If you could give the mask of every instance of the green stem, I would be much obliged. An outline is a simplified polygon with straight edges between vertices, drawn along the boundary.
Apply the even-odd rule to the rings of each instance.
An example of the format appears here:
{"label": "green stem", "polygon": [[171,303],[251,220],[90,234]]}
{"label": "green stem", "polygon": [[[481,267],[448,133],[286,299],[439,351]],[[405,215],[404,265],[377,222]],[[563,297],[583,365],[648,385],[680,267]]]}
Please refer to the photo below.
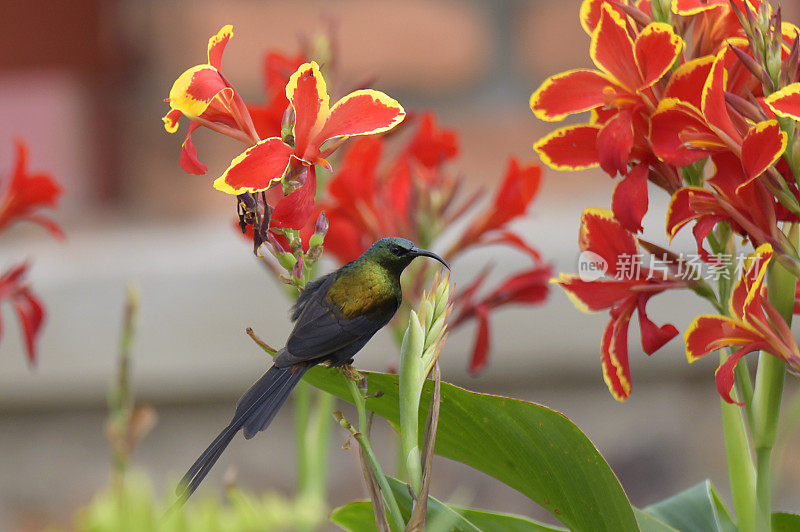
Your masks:
{"label": "green stem", "polygon": [[[778,424],[785,377],[785,364],[783,360],[769,353],[762,351],[759,356],[759,360],[754,391],[752,411],[752,430],[757,462],[756,493],[758,508],[758,523],[763,530],[770,530],[772,503],[771,487],[771,465],[772,451],[777,440]],[[778,311],[790,327],[793,313],[796,277],[780,263],[775,260],[770,266],[767,274],[768,300]],[[790,241],[796,246],[798,238],[798,226],[792,223],[787,234]]]}
{"label": "green stem", "polygon": [[389,485],[385,475],[376,457],[366,434],[367,424],[367,418],[365,400],[356,382],[346,376],[343,376],[351,393],[358,412],[360,430],[358,431],[344,418],[340,412],[335,412],[334,416],[341,425],[352,433],[367,457],[393,520],[398,530],[404,530],[405,524],[399,506]]}
{"label": "green stem", "polygon": [[[734,508],[740,532],[756,532],[756,505],[753,496],[756,483],[756,474],[750,450],[750,444],[743,416],[743,410],[735,404],[730,404],[720,399],[726,456]],[[738,400],[737,390],[733,389],[731,395],[734,400]],[[728,354],[721,351],[721,358],[727,358]]]}
{"label": "green stem", "polygon": [[[752,383],[744,360],[736,366],[736,377],[740,390],[733,389],[730,396],[736,401],[742,400],[746,406],[744,410],[735,404],[730,404],[723,400],[720,401],[727,464],[734,508],[740,532],[756,532],[757,511],[755,497],[756,475],[745,418],[750,421],[750,403],[752,396]],[[713,233],[709,234],[708,240],[714,254],[726,253],[735,257],[735,248],[729,227],[721,223],[717,230],[718,236]],[[729,309],[726,302],[730,299],[732,284],[729,279],[736,265],[731,264],[728,277],[721,276],[718,280],[719,310],[722,315],[729,316]],[[729,349],[722,349],[720,353],[720,363],[724,362],[730,355]]]}

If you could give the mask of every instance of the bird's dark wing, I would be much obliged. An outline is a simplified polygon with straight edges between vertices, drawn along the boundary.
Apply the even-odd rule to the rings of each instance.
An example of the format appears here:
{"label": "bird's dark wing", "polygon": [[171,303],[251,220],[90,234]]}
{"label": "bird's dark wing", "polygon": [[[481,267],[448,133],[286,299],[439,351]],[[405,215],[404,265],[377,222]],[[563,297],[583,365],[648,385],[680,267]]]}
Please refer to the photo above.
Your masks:
{"label": "bird's dark wing", "polygon": [[276,363],[282,366],[315,360],[320,361],[339,351],[357,343],[361,345],[372,336],[389,321],[397,309],[399,301],[394,300],[368,313],[348,319],[343,317],[338,309],[326,300],[326,296],[331,285],[335,280],[331,274],[311,283],[299,297],[297,303],[293,309],[292,316],[296,320],[296,324],[286,343],[286,352],[281,361],[276,359]]}

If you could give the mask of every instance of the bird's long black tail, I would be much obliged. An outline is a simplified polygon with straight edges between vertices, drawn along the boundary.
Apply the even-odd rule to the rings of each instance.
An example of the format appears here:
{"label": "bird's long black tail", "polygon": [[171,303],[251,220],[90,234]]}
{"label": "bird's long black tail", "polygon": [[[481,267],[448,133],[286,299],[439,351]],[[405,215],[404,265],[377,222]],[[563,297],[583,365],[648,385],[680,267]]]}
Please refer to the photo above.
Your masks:
{"label": "bird's long black tail", "polygon": [[245,438],[250,439],[258,432],[267,428],[293,389],[310,366],[298,366],[286,368],[272,367],[240,398],[233,419],[192,465],[184,476],[177,490],[180,501],[185,501],[196,489],[211,469],[238,431],[243,428]]}

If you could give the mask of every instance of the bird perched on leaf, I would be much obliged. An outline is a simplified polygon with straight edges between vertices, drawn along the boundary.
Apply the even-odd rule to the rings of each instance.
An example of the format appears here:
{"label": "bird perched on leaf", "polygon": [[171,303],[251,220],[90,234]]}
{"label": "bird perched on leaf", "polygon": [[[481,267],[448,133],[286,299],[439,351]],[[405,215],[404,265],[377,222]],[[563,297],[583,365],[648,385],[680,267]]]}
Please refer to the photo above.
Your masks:
{"label": "bird perched on leaf", "polygon": [[411,241],[396,236],[377,240],[358,258],[335,271],[308,284],[300,294],[291,312],[291,319],[296,323],[284,347],[275,354],[273,366],[240,398],[232,420],[192,465],[184,476],[178,489],[182,501],[190,496],[208,473],[237,432],[242,429],[246,440],[266,429],[295,386],[310,367],[323,362],[335,367],[351,363],[353,357],[375,333],[389,322],[399,307],[402,299],[400,275],[413,259],[420,256],[433,258],[450,268],[441,257],[430,251],[415,247]]}

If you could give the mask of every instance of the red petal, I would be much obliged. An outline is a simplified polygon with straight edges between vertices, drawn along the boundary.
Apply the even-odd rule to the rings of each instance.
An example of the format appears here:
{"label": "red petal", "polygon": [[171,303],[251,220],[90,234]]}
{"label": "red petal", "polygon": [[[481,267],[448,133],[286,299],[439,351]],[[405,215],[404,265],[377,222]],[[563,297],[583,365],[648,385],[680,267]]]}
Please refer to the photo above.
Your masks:
{"label": "red petal", "polygon": [[372,134],[388,131],[401,122],[405,116],[405,111],[399,103],[382,92],[369,89],[365,89],[352,92],[340,100],[330,109],[330,113],[322,130],[314,141],[318,146],[330,139],[338,137]]}
{"label": "red petal", "polygon": [[651,86],[664,76],[670,69],[679,55],[683,45],[682,39],[675,33],[670,25],[665,23],[651,23],[642,30],[636,38],[635,47],[635,55],[641,79],[640,89]]}
{"label": "red petal", "polygon": [[529,245],[518,235],[510,231],[503,231],[494,233],[494,237],[482,241],[482,243],[486,245],[493,244],[507,244],[527,254],[535,261],[541,260],[542,257],[539,251]]}
{"label": "red petal", "polygon": [[648,209],[647,177],[650,167],[646,164],[640,164],[635,167],[619,182],[614,191],[612,201],[612,208],[615,217],[622,225],[626,229],[632,232],[640,232],[643,228],[641,222]]}
{"label": "red petal", "polygon": [[330,182],[329,189],[330,195],[338,200],[340,206],[350,205],[354,206],[360,200],[368,204],[373,204],[377,191],[377,184],[376,171],[383,152],[383,142],[380,138],[364,137],[355,140],[349,147],[342,163],[338,166],[338,170]]}
{"label": "red petal", "polygon": [[601,279],[591,281],[582,279],[577,275],[561,274],[556,283],[563,288],[576,308],[584,312],[596,312],[604,309],[608,309],[634,294],[633,289],[638,286],[642,285],[642,281],[632,280],[623,280]]}
{"label": "red petal", "polygon": [[292,148],[284,143],[280,138],[275,137],[263,140],[251,147],[234,159],[224,173],[214,181],[214,188],[230,194],[240,194],[247,191],[252,192],[266,190],[275,181],[280,179],[289,164]]}
{"label": "red petal", "polygon": [[590,35],[594,32],[599,22],[601,14],[601,10],[603,6],[616,10],[622,17],[626,16],[622,9],[610,2],[610,0],[583,0],[580,9],[579,15],[581,24],[585,32]]}
{"label": "red petal", "polygon": [[637,307],[643,349],[649,356],[659,349],[673,338],[678,335],[678,330],[672,324],[666,324],[660,327],[656,326],[649,318],[646,313],[646,302],[652,294],[645,296],[639,296]]}
{"label": "red petal", "polygon": [[548,287],[552,272],[549,266],[535,266],[535,267],[509,277],[486,298],[488,305],[493,308],[510,303],[535,304],[545,301],[549,292]]}
{"label": "red petal", "polygon": [[522,168],[516,158],[510,158],[505,176],[495,196],[491,210],[483,224],[484,232],[499,228],[519,216],[523,215],[538,192],[541,181],[541,168],[534,164],[527,165]]}
{"label": "red petal", "polygon": [[744,406],[744,403],[734,401],[731,394],[735,380],[735,369],[739,362],[743,356],[758,349],[758,345],[750,344],[742,347],[728,357],[726,361],[719,366],[715,372],[715,379],[718,392],[723,399],[729,403]]}
{"label": "red petal", "polygon": [[631,110],[623,110],[604,125],[597,136],[596,148],[599,156],[600,165],[603,170],[613,177],[618,173],[625,175],[628,169],[627,163],[634,140]]}
{"label": "red petal", "polygon": [[209,64],[217,69],[221,69],[221,61],[223,52],[228,42],[233,35],[232,25],[226,25],[220,29],[220,31],[209,39],[207,54]]}
{"label": "red petal", "polygon": [[431,113],[425,113],[416,134],[405,150],[425,167],[434,168],[446,161],[455,157],[458,153],[458,141],[454,130],[446,129],[438,129],[435,124],[435,116]]}
{"label": "red petal", "polygon": [[707,123],[726,135],[736,144],[741,144],[743,139],[731,120],[728,111],[724,93],[726,89],[726,71],[734,62],[738,63],[739,59],[735,55],[728,47],[724,47],[716,56],[702,93],[702,104],[701,109]]}
{"label": "red petal", "polygon": [[25,343],[27,356],[30,364],[34,364],[36,361],[38,335],[45,318],[45,312],[40,302],[27,287],[23,287],[12,300],[12,304],[22,327]]}
{"label": "red petal", "polygon": [[197,122],[192,121],[189,125],[186,137],[183,143],[180,158],[180,166],[186,173],[197,175],[204,175],[207,171],[207,167],[198,160],[196,149],[192,142],[191,136],[193,132],[197,130],[200,126]]}
{"label": "red petal", "polygon": [[322,128],[329,113],[329,98],[325,82],[319,70],[317,63],[313,62],[302,64],[291,77],[286,87],[286,97],[293,106],[295,113],[295,122],[293,130],[295,142],[295,152],[300,157],[308,161],[315,158],[319,151],[319,145],[313,145],[313,139]]}
{"label": "red petal", "polygon": [[284,113],[289,104],[284,95],[280,95],[280,98],[276,98],[267,105],[262,106],[252,105],[248,105],[247,109],[254,125],[256,131],[260,138],[265,138],[279,136],[281,135],[281,126]]}
{"label": "red petal", "polygon": [[613,276],[619,274],[622,266],[620,258],[638,258],[639,252],[635,237],[616,220],[611,210],[590,208],[585,210],[582,215],[579,237],[579,246],[582,251],[590,251],[598,255],[605,260],[609,275]]}
{"label": "red petal", "polygon": [[285,88],[291,76],[305,61],[304,56],[300,54],[290,57],[279,51],[271,51],[266,54],[263,63],[263,77],[264,88],[266,93],[270,99],[279,97],[286,101],[285,96]]}
{"label": "red petal", "polygon": [[288,227],[292,229],[299,230],[305,227],[314,209],[315,200],[317,188],[316,171],[315,166],[309,166],[308,173],[305,182],[302,186],[281,199],[275,206],[271,218],[270,225],[276,227]]}
{"label": "red petal", "polygon": [[725,316],[715,315],[703,315],[696,318],[685,332],[686,353],[688,361],[692,362],[711,352],[724,347],[735,347],[753,343],[766,344],[757,332],[734,319]]}
{"label": "red petal", "polygon": [[396,220],[401,220],[406,224],[410,226],[412,223],[410,219],[415,211],[412,202],[414,198],[413,194],[414,190],[411,173],[407,158],[400,158],[388,177],[383,188],[383,203],[391,208],[391,213]]}
{"label": "red petal", "polygon": [[22,263],[4,272],[0,279],[0,298],[7,298],[11,303],[16,313],[22,329],[27,356],[30,364],[34,364],[36,360],[36,342],[45,317],[44,309],[38,299],[30,290],[25,281],[25,277],[30,266],[26,263]]}
{"label": "red petal", "polygon": [[488,361],[489,339],[490,336],[488,314],[488,310],[482,306],[478,306],[475,310],[475,315],[478,322],[478,328],[472,355],[469,364],[468,368],[471,374],[475,375],[484,369]]}
{"label": "red petal", "polygon": [[704,215],[692,208],[692,200],[696,201],[696,197],[702,197],[705,201],[716,203],[716,200],[711,192],[705,189],[698,187],[684,187],[675,192],[670,201],[667,214],[667,233],[671,240],[681,228],[690,222],[699,218]]}
{"label": "red petal", "polygon": [[537,142],[534,147],[544,163],[555,170],[576,170],[594,167],[600,164],[597,146],[597,139],[601,126],[593,125],[579,125],[558,129]]}
{"label": "red petal", "polygon": [[729,0],[673,0],[672,3],[673,12],[679,15],[685,16],[694,15],[706,11],[714,9],[727,4]]}
{"label": "red petal", "polygon": [[[711,151],[715,151],[720,149],[718,137],[707,125],[696,109],[676,99],[666,99],[661,101],[657,110],[651,117],[650,138],[654,153],[666,162],[675,166],[685,166],[708,156]],[[701,138],[704,142],[686,142],[688,134],[693,138]]]}
{"label": "red petal", "polygon": [[63,237],[63,233],[55,223],[35,214],[39,208],[55,208],[62,192],[61,186],[48,174],[30,174],[28,168],[28,152],[26,144],[20,140],[15,141],[16,153],[15,167],[9,179],[3,184],[0,201],[0,229],[4,228],[15,222],[25,219],[42,225],[57,237]]}
{"label": "red petal", "polygon": [[800,83],[793,83],[772,94],[765,99],[765,102],[778,116],[791,118],[800,122]]}
{"label": "red petal", "polygon": [[664,94],[663,98],[675,98],[689,104],[695,108],[700,110],[701,104],[702,91],[709,74],[714,61],[714,56],[704,56],[682,64],[671,75]]}
{"label": "red petal", "polygon": [[771,120],[758,123],[750,128],[742,144],[742,165],[749,180],[757,178],[777,161],[786,149],[788,136],[780,128],[777,120]]}
{"label": "red petal", "polygon": [[555,75],[549,78],[531,95],[529,103],[532,110],[539,119],[547,121],[560,121],[569,115],[589,110],[603,105],[605,101],[604,88],[614,86],[614,82],[600,72],[593,70],[577,69]]}
{"label": "red petal", "polygon": [[630,93],[634,93],[643,86],[637,65],[634,52],[634,43],[629,34],[625,18],[607,5],[603,5],[600,21],[592,35],[590,50],[590,55],[595,64],[614,79]]}
{"label": "red petal", "polygon": [[612,318],[607,327],[601,342],[601,360],[604,379],[613,397],[619,401],[625,401],[629,396],[631,388],[630,369],[628,359],[627,336],[629,323],[633,308],[634,298],[617,312],[611,311]]}

